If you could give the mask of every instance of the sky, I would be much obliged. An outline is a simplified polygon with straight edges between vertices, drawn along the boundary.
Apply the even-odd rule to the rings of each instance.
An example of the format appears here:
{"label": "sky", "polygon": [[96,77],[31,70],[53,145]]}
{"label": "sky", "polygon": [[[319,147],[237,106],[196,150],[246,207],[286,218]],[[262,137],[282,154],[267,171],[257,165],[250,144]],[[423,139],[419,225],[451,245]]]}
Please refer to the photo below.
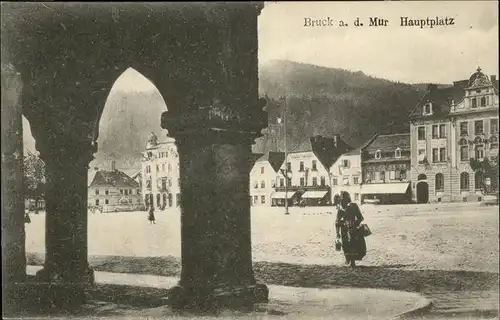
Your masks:
{"label": "sky", "polygon": [[[275,59],[283,59],[323,66],[364,72],[366,74],[395,81],[411,83],[448,83],[467,78],[480,66],[485,73],[498,75],[498,5],[496,1],[421,1],[347,2],[267,2],[259,17],[259,62],[261,66]],[[152,84],[138,73],[129,69],[115,82],[115,89],[124,90],[147,90],[152,88]],[[456,24],[444,27],[425,28],[400,26],[400,18],[406,16],[414,19],[442,17],[451,17]],[[348,27],[304,27],[305,18],[322,19],[329,17],[334,22],[341,20],[347,23]],[[379,17],[389,20],[388,27],[368,27],[369,17]],[[357,16],[366,26],[355,28],[353,23]]]}

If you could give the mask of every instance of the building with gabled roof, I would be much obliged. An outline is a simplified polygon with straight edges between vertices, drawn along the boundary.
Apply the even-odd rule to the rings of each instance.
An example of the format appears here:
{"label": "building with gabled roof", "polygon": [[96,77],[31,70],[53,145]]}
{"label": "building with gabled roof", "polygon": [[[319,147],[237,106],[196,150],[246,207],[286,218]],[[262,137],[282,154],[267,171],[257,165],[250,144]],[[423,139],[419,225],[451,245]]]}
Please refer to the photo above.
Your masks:
{"label": "building with gabled roof", "polygon": [[135,211],[143,210],[144,207],[141,194],[139,183],[120,170],[115,169],[113,160],[110,170],[100,170],[96,168],[90,169],[88,174],[90,179],[88,194],[88,199],[89,207],[97,208],[102,212],[112,212]]}
{"label": "building with gabled roof", "polygon": [[481,162],[485,159],[498,159],[498,87],[499,83],[495,76],[486,76],[479,67],[468,79],[454,82],[453,86],[442,87],[435,85],[429,85],[426,93],[410,115],[412,185],[414,198],[419,203],[450,201],[476,201],[481,200],[485,192],[489,192],[498,187],[498,177],[487,177],[482,171],[473,169],[470,164],[471,160]]}
{"label": "building with gabled roof", "polygon": [[411,158],[410,133],[396,133],[392,134],[381,135],[377,134],[364,145],[361,150],[362,181],[361,190],[361,202],[392,203],[407,203],[411,202],[410,176],[411,168]]}
{"label": "building with gabled roof", "polygon": [[251,204],[254,206],[271,206],[272,202],[271,197],[275,190],[275,186],[280,177],[279,170],[285,158],[284,152],[274,152],[270,151],[260,156],[255,162],[250,172],[250,189]]}
{"label": "building with gabled roof", "polygon": [[331,137],[314,136],[303,141],[296,147],[289,152],[286,161],[280,168],[280,172],[291,172],[291,178],[281,175],[275,194],[273,194],[273,199],[279,200],[279,205],[284,205],[284,191],[285,183],[288,183],[287,194],[289,205],[298,205],[298,204],[311,206],[320,205],[329,205],[331,201],[330,191],[331,179],[330,169],[333,163],[343,154],[353,149],[350,145],[340,138],[340,135],[336,134]]}
{"label": "building with gabled roof", "polygon": [[330,169],[331,179],[331,201],[333,201],[333,196],[337,194],[340,195],[340,191],[347,191],[351,196],[352,201],[360,203],[361,199],[361,179],[362,175],[361,156],[362,148],[360,147],[342,154],[333,164]]}

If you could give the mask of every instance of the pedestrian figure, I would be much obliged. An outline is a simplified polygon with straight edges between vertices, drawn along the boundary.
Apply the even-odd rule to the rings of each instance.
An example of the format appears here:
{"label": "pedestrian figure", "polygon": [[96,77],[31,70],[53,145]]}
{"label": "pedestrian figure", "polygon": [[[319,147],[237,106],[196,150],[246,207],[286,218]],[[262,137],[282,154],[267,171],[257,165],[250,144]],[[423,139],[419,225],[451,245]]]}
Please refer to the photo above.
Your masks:
{"label": "pedestrian figure", "polygon": [[340,203],[338,207],[336,226],[337,239],[341,239],[342,246],[342,250],[344,253],[346,265],[351,265],[354,269],[355,265],[355,261],[361,260],[366,254],[366,242],[362,232],[359,227],[364,218],[357,204],[352,202],[349,193],[345,191],[342,191],[340,197]]}
{"label": "pedestrian figure", "polygon": [[29,213],[27,210],[25,213],[24,222],[29,224],[30,222],[31,224],[31,220],[29,214]]}
{"label": "pedestrian figure", "polygon": [[154,207],[152,204],[149,209],[148,219],[150,222],[150,224],[155,224]]}

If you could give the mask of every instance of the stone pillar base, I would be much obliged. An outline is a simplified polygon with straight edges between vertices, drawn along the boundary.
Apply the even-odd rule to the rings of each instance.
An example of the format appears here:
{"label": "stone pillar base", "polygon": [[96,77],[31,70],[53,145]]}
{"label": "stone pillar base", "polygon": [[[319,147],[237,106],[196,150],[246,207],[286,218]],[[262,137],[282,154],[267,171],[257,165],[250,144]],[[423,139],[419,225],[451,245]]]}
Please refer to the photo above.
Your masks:
{"label": "stone pillar base", "polygon": [[254,304],[268,302],[269,291],[266,285],[258,283],[253,285],[229,287],[222,287],[214,289],[205,290],[200,288],[188,288],[178,285],[170,289],[168,296],[168,300],[171,307],[176,310],[188,310],[210,312],[216,313],[221,310],[225,309],[242,310],[252,310]]}

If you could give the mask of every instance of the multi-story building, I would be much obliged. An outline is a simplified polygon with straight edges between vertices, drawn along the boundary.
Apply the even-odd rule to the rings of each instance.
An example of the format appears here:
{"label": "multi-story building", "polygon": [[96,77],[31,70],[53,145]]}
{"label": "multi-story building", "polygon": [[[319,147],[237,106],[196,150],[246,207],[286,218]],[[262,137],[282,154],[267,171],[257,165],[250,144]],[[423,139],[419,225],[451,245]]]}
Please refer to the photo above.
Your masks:
{"label": "multi-story building", "polygon": [[177,148],[175,144],[175,139],[167,136],[165,141],[159,142],[157,137],[154,133],[150,133],[142,161],[142,175],[144,200],[147,207],[151,204],[161,210],[180,206],[180,182],[179,159]]}
{"label": "multi-story building", "polygon": [[279,174],[279,169],[283,164],[285,156],[283,152],[273,152],[271,151],[257,159],[250,173],[250,190],[251,202],[253,206],[272,206],[272,201],[271,197],[275,190],[276,181]]}
{"label": "multi-story building", "polygon": [[373,138],[361,148],[362,176],[361,197],[361,201],[367,203],[373,202],[380,203],[409,203],[411,200],[410,175],[411,170],[410,141],[410,133],[399,133],[401,134],[377,135]]}
{"label": "multi-story building", "polygon": [[358,148],[343,154],[338,158],[330,168],[331,178],[331,194],[332,198],[336,194],[340,195],[340,191],[347,191],[351,196],[352,201],[356,202],[360,202],[361,198],[360,196],[361,192],[362,173],[361,166],[361,148]]}
{"label": "multi-story building", "polygon": [[89,173],[92,179],[89,185],[88,198],[89,207],[99,208],[100,212],[113,212],[134,211],[143,210],[144,208],[139,184],[123,172],[115,169],[115,162],[112,160],[111,171],[91,169]]}
{"label": "multi-story building", "polygon": [[331,138],[319,136],[312,137],[307,139],[301,143],[289,153],[286,160],[280,168],[280,176],[276,188],[276,193],[272,195],[274,199],[284,199],[284,193],[285,183],[288,183],[287,188],[289,201],[289,205],[296,205],[298,204],[310,206],[330,204],[331,199],[330,184],[331,175],[329,171],[333,163],[343,154],[354,149],[339,137],[341,136],[337,134]]}
{"label": "multi-story building", "polygon": [[486,158],[498,158],[498,82],[495,76],[488,77],[479,68],[468,79],[454,82],[453,86],[441,87],[434,85],[429,85],[426,93],[411,115],[411,127],[412,169],[411,173],[415,198],[418,203],[449,201],[461,201],[482,200],[484,185],[489,183],[488,178],[498,181],[498,177],[485,177],[484,173],[473,169],[470,164],[471,160],[482,161]]}

